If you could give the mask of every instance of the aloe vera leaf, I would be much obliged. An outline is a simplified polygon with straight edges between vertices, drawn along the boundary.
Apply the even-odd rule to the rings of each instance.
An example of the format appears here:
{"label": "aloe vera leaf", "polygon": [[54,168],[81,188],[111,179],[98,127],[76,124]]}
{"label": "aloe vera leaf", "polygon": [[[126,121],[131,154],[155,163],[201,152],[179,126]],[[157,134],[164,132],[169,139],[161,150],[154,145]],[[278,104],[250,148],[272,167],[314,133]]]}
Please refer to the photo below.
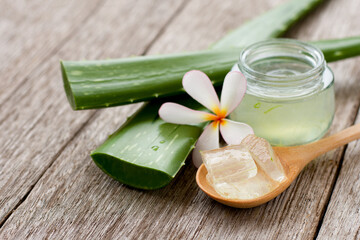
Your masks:
{"label": "aloe vera leaf", "polygon": [[242,26],[231,32],[219,41],[212,45],[212,49],[235,47],[238,48],[246,46],[252,43],[281,36],[295,23],[317,6],[323,0],[292,0],[287,2],[244,24]]}
{"label": "aloe vera leaf", "polygon": [[228,49],[230,50],[210,50],[191,53],[176,54],[156,56],[144,56],[113,60],[85,61],[62,61],[61,66],[64,85],[68,100],[74,110],[107,107],[148,100],[162,96],[172,95],[183,92],[181,81],[183,74],[192,69],[198,69],[206,73],[211,79],[215,79],[215,83],[221,83],[226,74],[238,56],[239,50]]}
{"label": "aloe vera leaf", "polygon": [[[130,186],[142,189],[157,189],[166,185],[172,180],[183,165],[187,157],[201,133],[203,125],[194,126],[170,124],[165,122],[158,118],[157,112],[162,102],[158,101],[154,101],[149,104],[130,121],[113,134],[99,147],[91,153],[91,156],[98,167],[110,176],[117,180]],[[202,108],[192,100],[182,100],[181,103],[186,105],[192,107]]]}
{"label": "aloe vera leaf", "polygon": [[[65,61],[61,62],[64,84],[68,100],[74,110],[107,107],[148,100],[160,97],[175,95],[183,92],[181,81],[183,75],[189,70],[196,69],[203,71],[210,77],[215,85],[220,85],[224,77],[231,67],[237,60],[240,49],[226,49],[222,50],[209,50],[191,53],[137,57],[115,60],[83,61]],[[318,42],[312,42],[312,44],[319,46],[324,53],[326,60],[329,62],[355,56],[360,54],[360,36],[348,38],[331,40],[325,40]]]}
{"label": "aloe vera leaf", "polygon": [[340,39],[335,39],[312,42],[310,43],[320,48],[324,54],[325,58],[327,62],[331,62],[340,60],[360,55],[360,36],[353,36],[355,37],[351,37]]}

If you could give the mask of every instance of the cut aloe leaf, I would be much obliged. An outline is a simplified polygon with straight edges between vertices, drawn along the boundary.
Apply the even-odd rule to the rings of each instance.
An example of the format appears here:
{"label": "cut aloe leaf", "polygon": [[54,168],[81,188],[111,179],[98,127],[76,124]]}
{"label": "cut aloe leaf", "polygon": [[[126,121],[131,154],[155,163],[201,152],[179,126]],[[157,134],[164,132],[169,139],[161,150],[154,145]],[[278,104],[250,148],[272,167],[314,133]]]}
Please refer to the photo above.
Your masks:
{"label": "cut aloe leaf", "polygon": [[197,69],[206,73],[216,83],[221,83],[224,77],[238,56],[239,51],[232,50],[211,50],[192,53],[137,57],[114,60],[86,61],[65,61],[61,62],[61,67],[65,90],[69,101],[74,110],[107,107],[148,100],[162,96],[167,96],[177,94],[183,92],[181,81],[183,75],[188,71],[192,69]]}
{"label": "cut aloe leaf", "polygon": [[[92,152],[91,156],[98,167],[115,179],[130,186],[142,189],[155,189],[160,188],[166,185],[172,180],[183,165],[189,153],[194,147],[196,141],[201,134],[203,125],[194,126],[170,124],[165,122],[158,118],[158,110],[162,102],[158,101],[154,101],[148,105],[131,120],[108,138],[102,145]],[[183,100],[179,102],[193,108],[199,109],[201,107],[192,100]]]}
{"label": "cut aloe leaf", "polygon": [[[206,73],[213,82],[214,85],[220,85],[226,74],[237,60],[239,55],[240,49],[226,49],[224,50],[209,50],[191,53],[154,56],[137,57],[114,60],[84,61],[65,61],[61,62],[62,71],[65,89],[69,101],[73,109],[78,110],[114,106],[136,102],[150,100],[155,98],[179,94],[183,92],[181,81],[183,75],[188,71],[194,69],[200,70]],[[325,40],[318,42],[311,42],[319,47],[324,53],[326,60],[329,62],[355,56],[360,54],[360,36],[350,38],[331,40]]]}
{"label": "cut aloe leaf", "polygon": [[244,24],[242,26],[231,32],[211,47],[212,49],[227,48],[231,47],[240,48],[256,42],[281,36],[295,23],[317,6],[323,0],[292,0],[287,2]]}

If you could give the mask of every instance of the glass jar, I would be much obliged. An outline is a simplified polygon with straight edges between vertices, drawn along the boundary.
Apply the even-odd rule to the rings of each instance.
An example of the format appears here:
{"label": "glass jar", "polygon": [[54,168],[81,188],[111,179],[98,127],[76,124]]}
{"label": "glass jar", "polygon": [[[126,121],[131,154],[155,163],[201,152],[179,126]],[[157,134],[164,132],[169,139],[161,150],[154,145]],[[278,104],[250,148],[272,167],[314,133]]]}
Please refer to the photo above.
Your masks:
{"label": "glass jar", "polygon": [[327,65],[321,50],[314,46],[296,40],[284,39],[275,39],[256,43],[246,48],[241,52],[239,62],[233,68],[241,71],[247,79],[247,90],[243,101],[231,115],[230,118],[237,121],[246,123],[252,126],[256,135],[266,139],[273,145],[286,146],[305,144],[319,139],[327,132],[333,120],[335,104],[334,93],[334,80],[333,73]]}

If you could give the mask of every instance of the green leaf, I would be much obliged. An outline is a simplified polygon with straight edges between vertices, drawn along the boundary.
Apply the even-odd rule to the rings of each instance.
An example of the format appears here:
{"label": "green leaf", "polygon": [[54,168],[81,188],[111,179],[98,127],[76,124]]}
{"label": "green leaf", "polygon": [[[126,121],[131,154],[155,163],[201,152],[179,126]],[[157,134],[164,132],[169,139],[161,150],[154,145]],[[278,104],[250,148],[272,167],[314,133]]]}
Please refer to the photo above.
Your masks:
{"label": "green leaf", "polygon": [[236,60],[240,50],[228,49],[230,50],[210,50],[191,53],[175,54],[156,56],[146,56],[112,60],[86,61],[65,61],[61,62],[61,67],[65,89],[69,102],[74,110],[107,107],[148,100],[155,98],[160,97],[178,94],[183,92],[181,81],[183,75],[189,70],[196,69],[203,71],[213,80],[215,84],[221,84],[223,78]]}
{"label": "green leaf", "polygon": [[[183,92],[181,81],[183,75],[188,71],[194,69],[200,70],[206,73],[212,80],[214,85],[221,85],[225,75],[237,61],[241,49],[226,49],[224,50],[209,50],[190,53],[164,55],[158,56],[147,56],[113,60],[85,61],[65,61],[61,62],[62,71],[65,89],[69,101],[73,109],[77,110],[115,106],[136,102],[149,100],[160,97],[175,95]],[[311,43],[321,48],[324,53],[326,60],[329,62],[355,56],[360,54],[360,36],[350,38],[331,40],[326,40]]]}
{"label": "green leaf", "polygon": [[[148,105],[131,120],[108,138],[99,148],[92,152],[91,156],[98,167],[115,179],[130,186],[143,189],[155,189],[160,188],[166,185],[172,180],[183,165],[188,155],[193,148],[196,141],[201,134],[203,125],[194,126],[170,124],[165,122],[158,118],[157,112],[162,102],[158,101],[154,101]],[[202,108],[192,100],[182,100],[181,103],[193,108]]]}
{"label": "green leaf", "polygon": [[331,62],[340,60],[360,55],[360,36],[355,36],[353,37],[344,38],[340,39],[324,40],[320,41],[312,42],[311,43],[320,48],[324,54],[325,58],[327,62]]}

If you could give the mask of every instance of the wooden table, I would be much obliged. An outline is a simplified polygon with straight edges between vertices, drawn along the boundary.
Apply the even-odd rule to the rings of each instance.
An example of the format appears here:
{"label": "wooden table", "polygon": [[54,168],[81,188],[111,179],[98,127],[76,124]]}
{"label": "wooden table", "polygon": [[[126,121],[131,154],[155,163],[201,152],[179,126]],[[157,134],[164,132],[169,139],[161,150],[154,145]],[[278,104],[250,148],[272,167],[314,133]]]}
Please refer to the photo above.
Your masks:
{"label": "wooden table", "polygon": [[[0,239],[84,239],[271,239],[360,239],[360,141],[354,142],[345,147],[329,153],[312,162],[286,191],[274,200],[260,207],[245,210],[226,207],[210,199],[199,190],[194,180],[196,170],[189,161],[172,183],[163,189],[154,191],[143,191],[127,187],[109,177],[96,167],[89,156],[89,152],[98,146],[132,114],[142,104],[136,104],[108,109],[72,112],[65,96],[60,75],[59,59],[70,60],[116,58],[137,55],[179,52],[206,48],[225,34],[245,21],[277,5],[286,0],[238,0],[190,1],[138,0],[36,1],[0,0],[0,133]],[[360,34],[360,0],[333,0],[325,3],[303,21],[295,26],[287,36],[307,40],[342,37]],[[360,121],[358,113],[360,102],[360,57],[330,64],[336,76],[336,115],[330,132],[335,132]]]}

